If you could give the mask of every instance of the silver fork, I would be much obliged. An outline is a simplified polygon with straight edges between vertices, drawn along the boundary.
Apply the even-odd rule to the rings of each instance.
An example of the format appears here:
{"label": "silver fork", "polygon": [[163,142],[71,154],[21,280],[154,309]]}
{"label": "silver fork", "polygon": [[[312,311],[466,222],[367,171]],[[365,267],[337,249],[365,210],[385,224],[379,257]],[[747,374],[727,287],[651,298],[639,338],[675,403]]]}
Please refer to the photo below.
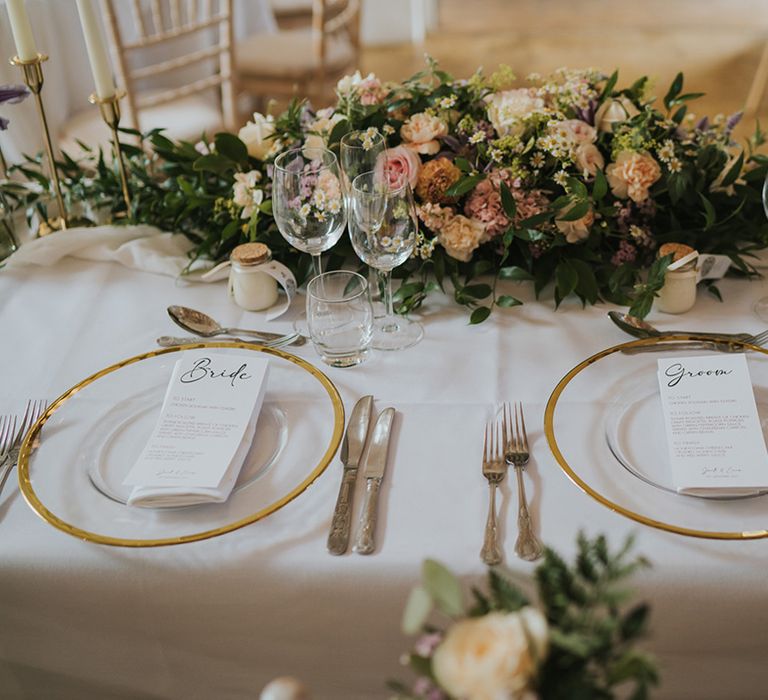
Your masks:
{"label": "silver fork", "polygon": [[502,562],[502,553],[498,543],[497,523],[495,498],[497,486],[503,481],[506,471],[506,467],[503,457],[503,449],[501,432],[499,426],[492,422],[485,426],[482,467],[482,473],[489,482],[490,494],[489,510],[485,529],[483,545],[481,552],[481,560],[488,565],[495,565]]}
{"label": "silver fork", "polygon": [[13,446],[13,442],[16,432],[16,427],[17,419],[15,415],[5,415],[0,417],[0,464],[4,463],[6,458],[9,454]]}
{"label": "silver fork", "polygon": [[509,404],[505,403],[503,407],[503,420],[505,447],[505,460],[508,465],[514,466],[517,479],[518,491],[518,536],[514,548],[515,553],[522,559],[529,561],[536,560],[542,556],[543,550],[533,531],[531,519],[528,509],[522,472],[530,457],[528,442],[523,413],[522,403],[516,403],[514,409],[514,425],[512,422]]}
{"label": "silver fork", "polygon": [[[657,344],[628,349],[621,351],[625,354],[640,354],[650,352],[657,352],[669,350],[671,348],[678,351],[706,349],[713,349],[725,352],[741,352],[743,349],[741,345],[735,345],[726,338],[721,340],[711,339],[713,340],[691,341],[672,343],[661,342]],[[757,346],[764,346],[768,340],[768,329],[757,334],[745,337],[741,342],[743,342]]]}
{"label": "silver fork", "polygon": [[[42,400],[28,400],[23,417],[18,431],[12,431],[12,435],[9,449],[0,463],[0,493],[1,493],[10,473],[18,460],[21,444],[28,431],[37,421],[47,408],[49,402]],[[15,416],[14,418],[14,428],[15,426]]]}

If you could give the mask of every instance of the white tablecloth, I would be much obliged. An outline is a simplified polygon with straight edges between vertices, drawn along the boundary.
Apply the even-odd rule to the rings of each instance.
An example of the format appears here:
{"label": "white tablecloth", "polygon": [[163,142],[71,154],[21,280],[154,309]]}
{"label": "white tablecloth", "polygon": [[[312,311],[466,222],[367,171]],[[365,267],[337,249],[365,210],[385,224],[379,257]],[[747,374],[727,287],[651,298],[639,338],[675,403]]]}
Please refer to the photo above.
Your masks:
{"label": "white tablecloth", "polygon": [[[83,543],[48,526],[27,507],[15,486],[7,487],[0,500],[0,693],[3,698],[131,698],[194,698],[223,700],[253,698],[271,677],[296,674],[314,689],[314,698],[348,700],[386,697],[385,679],[409,674],[397,662],[410,643],[397,629],[404,602],[426,556],[440,559],[471,583],[485,570],[478,557],[487,507],[487,486],[479,471],[483,425],[503,399],[524,401],[533,455],[527,482],[542,540],[570,556],[577,530],[607,533],[615,546],[636,531],[638,548],[655,566],[635,578],[638,595],[653,604],[651,650],[658,655],[664,682],[659,698],[765,698],[768,675],[765,653],[768,649],[768,541],[722,542],[690,539],[640,526],[603,508],[570,483],[549,453],[541,428],[544,405],[557,380],[581,358],[626,338],[605,318],[606,306],[583,309],[570,299],[555,313],[548,302],[534,302],[529,284],[508,287],[527,302],[522,308],[499,312],[479,328],[467,326],[467,313],[436,296],[424,310],[425,338],[419,346],[399,353],[377,354],[361,368],[326,371],[339,388],[348,412],[359,395],[374,393],[378,409],[392,404],[401,412],[383,492],[378,552],[371,556],[328,556],[324,544],[341,473],[338,458],[304,495],[264,521],[213,540],[176,547],[133,551]],[[164,310],[172,302],[203,309],[226,323],[248,325],[254,318],[230,304],[222,284],[188,286],[112,264],[65,259],[55,267],[0,272],[1,383],[0,412],[19,409],[28,397],[54,397],[98,368],[152,348],[156,336],[175,331]],[[742,331],[762,328],[750,310],[753,300],[768,293],[768,284],[725,280],[723,305],[701,292],[696,308],[684,317],[650,316],[663,326]],[[516,491],[509,481],[502,487],[504,543],[510,569],[523,578],[534,568],[514,558]],[[317,362],[311,346],[296,353]]]}
{"label": "white tablecloth", "polygon": [[[76,113],[91,108],[87,98],[95,90],[75,0],[28,0],[25,4],[39,51],[48,54],[50,58],[43,66],[45,82],[42,92],[51,135],[56,140],[62,124]],[[9,162],[18,162],[22,153],[34,154],[43,148],[40,123],[32,97],[19,105],[5,105],[0,108],[0,113],[11,121],[10,129],[0,133],[0,146]],[[276,26],[269,0],[235,0],[233,4],[235,38],[240,39],[251,34],[276,31]],[[4,0],[0,0],[0,84],[24,82],[20,70],[7,62],[16,53]],[[119,16],[130,20],[132,3],[122,0],[115,4]]]}

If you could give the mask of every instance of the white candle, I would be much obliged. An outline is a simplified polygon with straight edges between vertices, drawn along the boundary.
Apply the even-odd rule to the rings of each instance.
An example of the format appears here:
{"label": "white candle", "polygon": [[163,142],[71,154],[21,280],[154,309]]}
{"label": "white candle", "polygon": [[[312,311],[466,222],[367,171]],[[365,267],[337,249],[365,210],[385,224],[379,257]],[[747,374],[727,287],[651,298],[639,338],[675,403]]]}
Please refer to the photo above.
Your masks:
{"label": "white candle", "polygon": [[116,91],[110,62],[98,19],[91,0],[76,0],[86,44],[87,51],[96,88],[96,93],[99,98],[108,98],[114,96]]}
{"label": "white candle", "polygon": [[29,19],[24,6],[24,0],[6,0],[12,33],[16,45],[17,57],[25,61],[35,59],[38,53],[37,51]]}

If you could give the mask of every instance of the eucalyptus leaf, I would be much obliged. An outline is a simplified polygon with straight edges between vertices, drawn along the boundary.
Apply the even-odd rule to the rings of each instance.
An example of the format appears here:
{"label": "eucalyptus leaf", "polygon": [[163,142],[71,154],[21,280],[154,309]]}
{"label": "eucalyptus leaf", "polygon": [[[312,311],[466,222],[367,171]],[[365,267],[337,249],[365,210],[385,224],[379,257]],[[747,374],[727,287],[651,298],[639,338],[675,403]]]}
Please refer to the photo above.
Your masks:
{"label": "eucalyptus leaf", "polygon": [[420,631],[427,619],[432,609],[433,602],[432,598],[425,588],[421,586],[417,586],[412,589],[406,604],[401,625],[403,633],[407,635],[412,635],[416,634]]}
{"label": "eucalyptus leaf", "polygon": [[428,559],[423,562],[422,572],[423,587],[438,609],[449,617],[459,617],[463,612],[463,597],[460,583],[450,570],[440,563],[432,559]]}

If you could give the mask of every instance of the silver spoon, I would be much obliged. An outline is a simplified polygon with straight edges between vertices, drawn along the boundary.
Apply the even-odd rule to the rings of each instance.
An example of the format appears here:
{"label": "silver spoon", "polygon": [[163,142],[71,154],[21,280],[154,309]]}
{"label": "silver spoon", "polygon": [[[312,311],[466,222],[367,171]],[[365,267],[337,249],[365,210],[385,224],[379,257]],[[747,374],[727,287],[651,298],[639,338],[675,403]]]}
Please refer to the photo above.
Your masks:
{"label": "silver spoon", "polygon": [[[264,341],[273,341],[284,339],[287,335],[277,333],[235,328],[222,327],[219,323],[205,313],[184,306],[172,305],[167,308],[167,312],[173,321],[182,328],[196,335],[207,338],[214,337],[220,335],[240,336],[244,335]],[[306,344],[306,337],[299,335],[292,345],[296,346]]]}
{"label": "silver spoon", "polygon": [[737,334],[719,333],[712,333],[696,331],[661,331],[643,320],[628,314],[624,314],[617,311],[609,311],[607,316],[622,330],[636,338],[666,337],[676,335],[695,335],[700,337],[709,338],[716,340],[734,340],[749,341],[753,336],[749,334],[741,333]]}

